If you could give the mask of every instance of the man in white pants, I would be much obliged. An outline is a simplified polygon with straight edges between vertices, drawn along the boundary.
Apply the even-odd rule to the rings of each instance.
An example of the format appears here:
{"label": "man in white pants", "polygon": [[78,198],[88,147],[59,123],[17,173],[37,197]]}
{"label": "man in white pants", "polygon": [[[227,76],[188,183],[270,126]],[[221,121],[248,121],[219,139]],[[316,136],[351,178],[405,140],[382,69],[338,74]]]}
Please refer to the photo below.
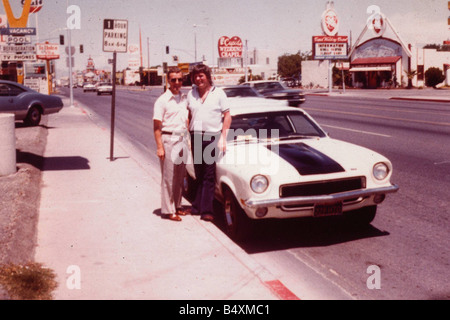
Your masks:
{"label": "man in white pants", "polygon": [[185,167],[188,149],[186,142],[187,133],[188,117],[187,100],[186,95],[181,93],[183,77],[180,68],[170,68],[167,77],[169,85],[169,89],[156,100],[154,107],[153,123],[154,127],[154,134],[157,147],[157,155],[160,159],[162,179],[161,180],[161,217],[176,221],[182,221],[180,215],[186,215],[181,206],[183,181],[185,174]]}

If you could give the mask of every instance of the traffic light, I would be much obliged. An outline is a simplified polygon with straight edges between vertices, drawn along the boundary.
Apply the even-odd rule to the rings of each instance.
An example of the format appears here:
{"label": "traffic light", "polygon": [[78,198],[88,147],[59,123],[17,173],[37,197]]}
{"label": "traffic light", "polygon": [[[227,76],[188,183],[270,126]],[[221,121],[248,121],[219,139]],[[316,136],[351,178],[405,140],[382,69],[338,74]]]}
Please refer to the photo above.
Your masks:
{"label": "traffic light", "polygon": [[80,52],[80,53],[84,53],[84,49],[83,45],[80,45],[80,50],[79,48]]}
{"label": "traffic light", "polygon": [[169,54],[169,46],[166,46],[166,54]]}
{"label": "traffic light", "polygon": [[64,35],[60,35],[59,38],[60,36],[60,45],[64,45]]}

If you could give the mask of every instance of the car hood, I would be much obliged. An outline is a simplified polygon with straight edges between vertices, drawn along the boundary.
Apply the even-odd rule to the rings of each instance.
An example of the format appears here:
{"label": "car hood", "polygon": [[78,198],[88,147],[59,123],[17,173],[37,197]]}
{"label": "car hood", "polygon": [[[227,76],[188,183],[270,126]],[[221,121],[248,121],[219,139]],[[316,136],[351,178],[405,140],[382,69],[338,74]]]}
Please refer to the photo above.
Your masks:
{"label": "car hood", "polygon": [[226,154],[218,165],[227,167],[226,171],[234,171],[238,175],[251,177],[256,174],[283,175],[286,179],[298,182],[307,179],[312,179],[314,175],[318,176],[329,175],[338,176],[359,175],[365,175],[371,172],[374,164],[381,161],[388,162],[385,157],[369,149],[345,142],[328,138],[319,138],[315,139],[306,139],[270,144],[244,142],[228,147]]}

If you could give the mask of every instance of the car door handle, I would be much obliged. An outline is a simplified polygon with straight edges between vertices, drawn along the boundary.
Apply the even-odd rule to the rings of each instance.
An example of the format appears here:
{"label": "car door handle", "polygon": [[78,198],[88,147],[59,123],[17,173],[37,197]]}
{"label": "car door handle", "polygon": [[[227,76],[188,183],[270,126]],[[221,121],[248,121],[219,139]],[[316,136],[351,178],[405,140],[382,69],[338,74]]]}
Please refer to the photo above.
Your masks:
{"label": "car door handle", "polygon": [[11,98],[7,100],[11,103],[13,103],[14,100]]}

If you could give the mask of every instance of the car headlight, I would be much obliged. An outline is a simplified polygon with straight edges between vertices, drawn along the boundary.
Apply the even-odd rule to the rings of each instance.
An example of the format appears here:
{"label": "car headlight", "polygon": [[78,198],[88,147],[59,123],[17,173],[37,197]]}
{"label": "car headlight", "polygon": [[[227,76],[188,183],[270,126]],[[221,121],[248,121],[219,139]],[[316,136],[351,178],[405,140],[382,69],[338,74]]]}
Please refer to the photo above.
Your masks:
{"label": "car headlight", "polygon": [[388,175],[389,174],[389,170],[388,166],[384,163],[378,163],[374,165],[373,170],[373,175],[377,180],[381,180],[385,179]]}
{"label": "car headlight", "polygon": [[251,180],[250,185],[252,190],[256,193],[262,193],[267,190],[267,188],[269,184],[267,177],[266,177],[262,175],[255,175]]}

